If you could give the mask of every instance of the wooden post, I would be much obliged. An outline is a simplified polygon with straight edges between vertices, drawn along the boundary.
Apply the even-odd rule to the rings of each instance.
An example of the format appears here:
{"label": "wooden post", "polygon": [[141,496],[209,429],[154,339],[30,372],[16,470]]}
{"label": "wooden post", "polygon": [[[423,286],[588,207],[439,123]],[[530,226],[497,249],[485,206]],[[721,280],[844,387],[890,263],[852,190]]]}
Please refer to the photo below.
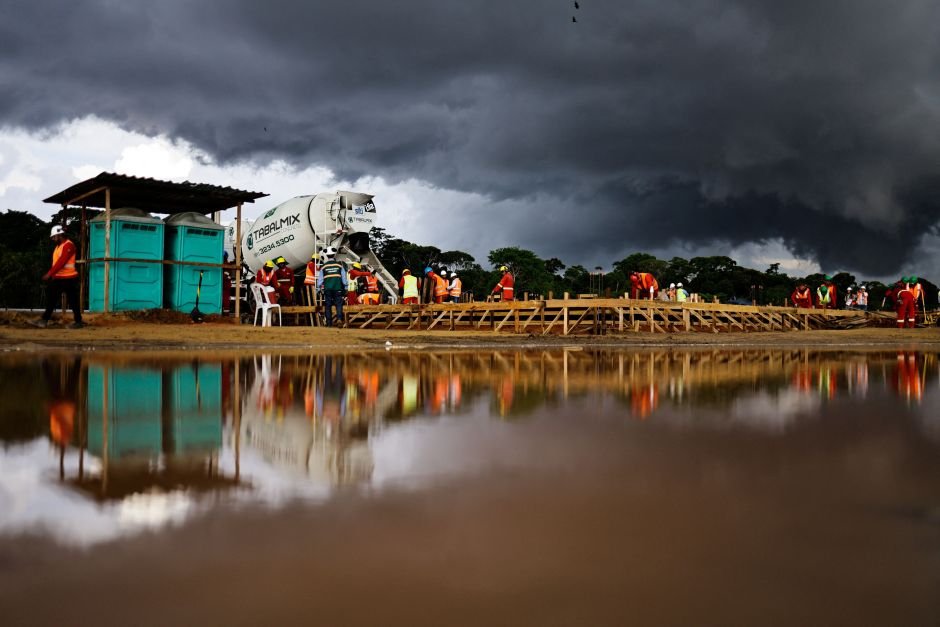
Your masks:
{"label": "wooden post", "polygon": [[234,274],[235,284],[235,304],[234,308],[235,324],[240,324],[240,305],[241,289],[242,265],[241,244],[242,240],[241,225],[241,219],[242,203],[238,203],[236,210],[236,220],[234,245],[235,263],[236,269]]}
{"label": "wooden post", "polygon": [[234,396],[233,401],[233,414],[235,446],[235,480],[237,483],[240,479],[240,439],[241,413],[240,368],[240,357],[236,356],[234,366],[234,381],[233,390]]}
{"label": "wooden post", "polygon": [[110,264],[108,259],[111,255],[111,248],[110,244],[111,236],[111,217],[110,194],[110,189],[108,186],[105,190],[105,224],[104,283],[103,310],[106,314],[110,309],[109,297],[110,295]]}
{"label": "wooden post", "polygon": [[[80,237],[78,259],[84,259],[87,257],[86,250],[86,206],[83,202],[81,209],[80,226]],[[79,305],[80,310],[84,312],[85,306],[86,289],[85,285],[88,273],[87,264],[82,263],[80,266]],[[67,207],[64,203],[62,206],[63,210]]]}

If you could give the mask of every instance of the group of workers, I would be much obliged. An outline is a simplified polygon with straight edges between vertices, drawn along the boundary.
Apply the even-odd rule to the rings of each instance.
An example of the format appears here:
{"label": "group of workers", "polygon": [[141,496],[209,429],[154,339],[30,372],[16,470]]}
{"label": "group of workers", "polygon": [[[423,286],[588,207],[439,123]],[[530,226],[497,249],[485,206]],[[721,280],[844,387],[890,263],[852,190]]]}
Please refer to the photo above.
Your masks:
{"label": "group of workers", "polygon": [[[429,266],[424,269],[426,280],[430,282],[429,295],[430,302],[437,304],[450,302],[455,303],[460,302],[463,291],[462,281],[455,270],[440,269],[437,273]],[[399,281],[400,296],[402,304],[419,304],[421,300],[420,294],[421,286],[418,277],[413,276],[410,269],[405,268]],[[502,301],[515,301],[514,286],[514,276],[506,265],[502,265],[499,269],[503,274],[491,291],[491,295],[497,297]]]}
{"label": "group of workers", "polygon": [[896,320],[897,328],[915,328],[917,303],[924,307],[924,292],[917,276],[902,277],[886,293],[886,299],[890,298],[893,303],[897,316]]}

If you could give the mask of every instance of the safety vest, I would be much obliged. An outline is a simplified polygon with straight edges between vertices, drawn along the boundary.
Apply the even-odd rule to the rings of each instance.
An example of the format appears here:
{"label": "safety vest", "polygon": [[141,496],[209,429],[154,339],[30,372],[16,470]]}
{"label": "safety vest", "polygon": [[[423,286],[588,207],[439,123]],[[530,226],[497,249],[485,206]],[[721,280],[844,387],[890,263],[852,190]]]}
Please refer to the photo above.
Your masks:
{"label": "safety vest", "polygon": [[366,292],[371,293],[378,292],[378,284],[377,280],[374,275],[368,274],[364,276],[366,283]]}
{"label": "safety vest", "polygon": [[828,304],[831,300],[831,291],[826,285],[822,285],[817,288],[817,297],[820,303]]}
{"label": "safety vest", "polygon": [[[72,244],[70,253],[65,263],[55,274],[53,278],[62,279],[76,278],[78,275],[75,265],[75,248]],[[64,252],[67,243],[71,244],[70,240],[62,240],[64,241],[57,245],[53,253],[52,265],[55,266]]]}
{"label": "safety vest", "polygon": [[868,302],[868,297],[867,292],[861,292],[861,291],[857,294],[856,301],[859,306],[867,306]]}
{"label": "safety vest", "polygon": [[450,287],[449,292],[452,297],[461,297],[462,285],[461,279],[457,278],[451,283]]}
{"label": "safety vest", "polygon": [[434,275],[435,281],[435,296],[442,296],[447,295],[448,291],[448,286],[447,282],[444,278],[439,275]]}
{"label": "safety vest", "polygon": [[513,300],[514,296],[514,278],[512,274],[507,271],[500,280],[493,292],[501,291],[502,299],[505,300]]}
{"label": "safety vest", "polygon": [[417,276],[409,275],[403,276],[403,298],[416,298],[419,297]]}
{"label": "safety vest", "polygon": [[266,286],[270,286],[275,280],[276,271],[272,268],[269,273],[263,266],[258,272],[256,276],[256,282],[262,285]]}
{"label": "safety vest", "polygon": [[676,291],[676,298],[677,302],[686,302],[688,298],[688,292],[683,288],[678,288]]}
{"label": "safety vest", "polygon": [[306,264],[305,278],[303,283],[306,285],[316,285],[316,278],[317,270],[315,261],[311,261]]}
{"label": "safety vest", "polygon": [[915,301],[917,301],[921,299],[923,291],[921,284],[919,282],[914,284],[911,288]]}
{"label": "safety vest", "polygon": [[342,274],[343,268],[337,261],[328,261],[320,269],[323,274],[323,289],[331,291],[339,290],[340,292],[343,288],[342,281]]}

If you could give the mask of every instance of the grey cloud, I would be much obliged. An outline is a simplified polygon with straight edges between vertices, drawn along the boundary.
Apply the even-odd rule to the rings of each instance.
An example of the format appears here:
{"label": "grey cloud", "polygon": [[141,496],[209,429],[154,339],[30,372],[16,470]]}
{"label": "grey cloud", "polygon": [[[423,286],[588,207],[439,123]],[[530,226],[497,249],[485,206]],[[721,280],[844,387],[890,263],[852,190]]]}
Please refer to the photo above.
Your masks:
{"label": "grey cloud", "polygon": [[[133,129],[185,138],[222,162],[283,158],[299,165],[324,164],[344,179],[377,174],[392,180],[419,178],[439,187],[480,193],[520,208],[518,241],[545,253],[590,262],[587,251],[610,255],[627,244],[657,249],[672,243],[743,242],[782,238],[794,252],[818,259],[821,264],[883,274],[905,262],[923,232],[935,227],[939,214],[934,175],[940,159],[940,44],[934,34],[940,3],[922,0],[746,1],[701,2],[592,0],[584,3],[573,25],[565,3],[404,0],[397,2],[354,0],[325,3],[273,1],[123,3],[106,0],[0,2],[0,124],[40,129],[80,115],[96,114]],[[588,209],[598,224],[573,233],[568,218],[545,220],[544,215],[567,216],[573,206]]]}

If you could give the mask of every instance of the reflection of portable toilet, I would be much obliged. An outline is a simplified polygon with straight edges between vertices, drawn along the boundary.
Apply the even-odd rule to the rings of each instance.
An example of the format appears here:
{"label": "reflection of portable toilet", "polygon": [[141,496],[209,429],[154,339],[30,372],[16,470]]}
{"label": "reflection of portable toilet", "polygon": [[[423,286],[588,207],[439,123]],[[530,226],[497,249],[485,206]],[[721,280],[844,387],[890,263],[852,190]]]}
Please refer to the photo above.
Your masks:
{"label": "reflection of portable toilet", "polygon": [[[137,310],[161,308],[163,300],[163,268],[159,261],[163,259],[164,227],[163,222],[141,210],[132,208],[123,208],[111,210],[110,258],[153,260],[159,263],[127,261],[110,261],[108,307],[110,311]],[[89,310],[93,312],[104,312],[104,262],[91,262],[89,266]],[[105,257],[105,217],[103,213],[90,221],[89,258],[93,259]]]}
{"label": "reflection of portable toilet", "polygon": [[[159,454],[162,449],[161,399],[162,395],[162,376],[160,371],[137,368],[106,367],[91,365],[88,369],[87,411],[88,415],[88,450],[95,455],[103,455],[106,437],[109,456],[117,458],[136,455],[150,456]],[[104,406],[104,381],[108,382],[107,407]],[[104,423],[105,408],[107,412],[107,432]]]}
{"label": "reflection of portable toilet", "polygon": [[221,364],[201,364],[197,362],[190,366],[183,366],[175,368],[168,374],[169,410],[172,414],[173,434],[175,452],[180,453],[191,451],[214,451],[221,448],[222,440],[222,404],[221,391],[222,385]]}
{"label": "reflection of portable toilet", "polygon": [[[165,251],[167,260],[215,264],[221,264],[224,240],[224,227],[212,221],[204,215],[193,212],[185,212],[171,216],[166,219]],[[222,269],[217,267],[204,267],[193,265],[168,265],[165,272],[166,307],[188,313],[196,306],[196,293],[202,271],[202,282],[199,301],[199,310],[206,314],[221,313],[222,289]]]}

